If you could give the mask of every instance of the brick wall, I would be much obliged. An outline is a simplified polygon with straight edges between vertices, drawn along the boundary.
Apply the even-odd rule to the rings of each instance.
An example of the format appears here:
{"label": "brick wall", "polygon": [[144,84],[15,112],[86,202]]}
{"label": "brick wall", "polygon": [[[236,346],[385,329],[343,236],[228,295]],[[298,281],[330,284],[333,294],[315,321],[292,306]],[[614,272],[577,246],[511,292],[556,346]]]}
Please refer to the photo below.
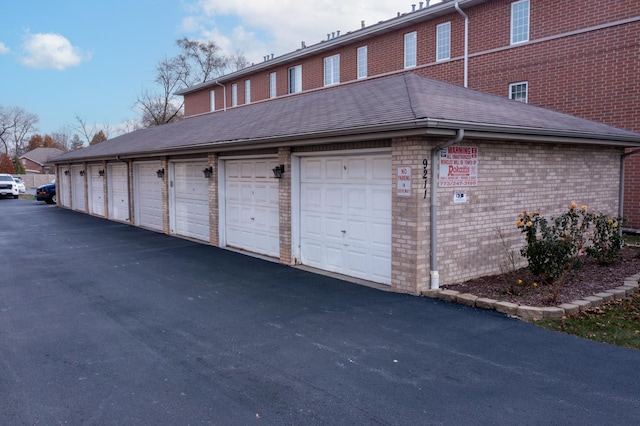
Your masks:
{"label": "brick wall", "polygon": [[[430,232],[430,191],[424,192],[424,160],[430,163],[430,149],[424,138],[398,138],[392,140],[392,184],[394,189],[392,193],[392,251],[391,255],[392,271],[391,287],[394,291],[415,294],[429,287],[430,260],[429,256]],[[399,196],[395,190],[397,186],[397,171],[398,167],[411,167],[412,187],[411,196]],[[430,182],[430,165],[427,163],[427,181]]]}
{"label": "brick wall", "polygon": [[[478,277],[500,273],[500,264],[508,260],[498,232],[503,234],[508,246],[517,251],[524,243],[522,235],[516,227],[517,215],[521,210],[536,211],[548,217],[563,211],[573,202],[585,205],[611,215],[617,215],[618,207],[619,167],[621,150],[592,147],[573,147],[562,145],[490,143],[465,140],[460,145],[479,147],[478,185],[474,188],[438,188],[438,221],[439,267],[441,284],[454,283]],[[455,204],[453,198],[455,190],[466,190],[468,199],[467,203]]]}
{"label": "brick wall", "polygon": [[282,177],[278,182],[279,210],[279,250],[280,262],[287,265],[292,264],[292,243],[291,222],[292,224],[291,211],[291,149],[287,147],[283,147],[278,150],[278,164],[285,166],[285,172]]}

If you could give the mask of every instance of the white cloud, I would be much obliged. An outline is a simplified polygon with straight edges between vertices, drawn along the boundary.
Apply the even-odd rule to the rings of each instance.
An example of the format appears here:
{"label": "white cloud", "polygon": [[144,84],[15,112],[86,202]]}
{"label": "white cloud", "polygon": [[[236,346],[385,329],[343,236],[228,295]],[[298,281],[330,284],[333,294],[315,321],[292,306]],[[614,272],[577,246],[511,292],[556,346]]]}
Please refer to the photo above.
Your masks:
{"label": "white cloud", "polygon": [[[412,2],[401,4],[400,9],[396,2],[385,0],[281,0],[269,2],[258,2],[254,0],[197,0],[192,6],[192,14],[183,20],[183,30],[198,33],[201,38],[214,39],[228,54],[240,49],[251,62],[261,62],[264,55],[273,53],[277,56],[299,49],[303,40],[309,46],[326,39],[327,35],[339,31],[342,35],[361,28],[361,20],[368,26],[394,17],[399,13],[410,12]],[[230,20],[237,23],[232,28],[223,28],[220,24]],[[432,4],[440,2],[432,0]]]}
{"label": "white cloud", "polygon": [[91,56],[85,53],[80,49],[72,45],[70,41],[62,35],[53,33],[44,33],[32,34],[28,33],[22,47],[26,55],[20,58],[20,62],[28,67],[35,68],[54,69],[61,70],[78,65],[83,61],[89,60]]}
{"label": "white cloud", "polygon": [[4,43],[0,42],[0,55],[9,53],[10,51],[10,50]]}

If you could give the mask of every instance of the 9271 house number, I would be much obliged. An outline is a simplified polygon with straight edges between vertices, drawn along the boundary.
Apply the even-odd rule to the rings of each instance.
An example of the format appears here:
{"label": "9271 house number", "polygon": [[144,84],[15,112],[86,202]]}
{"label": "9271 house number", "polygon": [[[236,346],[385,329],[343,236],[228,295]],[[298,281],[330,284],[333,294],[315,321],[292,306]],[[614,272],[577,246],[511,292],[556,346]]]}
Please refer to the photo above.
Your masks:
{"label": "9271 house number", "polygon": [[428,169],[428,161],[427,159],[423,159],[423,178],[424,186],[423,184],[424,194],[423,199],[427,199],[427,189]]}

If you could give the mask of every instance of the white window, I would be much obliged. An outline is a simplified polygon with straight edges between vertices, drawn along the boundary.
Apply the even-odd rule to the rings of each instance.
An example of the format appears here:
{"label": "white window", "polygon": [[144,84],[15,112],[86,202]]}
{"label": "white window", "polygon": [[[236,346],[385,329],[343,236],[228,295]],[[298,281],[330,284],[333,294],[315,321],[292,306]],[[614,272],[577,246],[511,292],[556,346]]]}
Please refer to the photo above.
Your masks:
{"label": "white window", "polygon": [[415,67],[417,63],[417,58],[416,54],[417,48],[417,32],[413,32],[404,35],[404,67],[406,68]]}
{"label": "white window", "polygon": [[450,35],[451,27],[450,22],[440,24],[436,26],[436,61],[446,60],[450,59]]}
{"label": "white window", "polygon": [[215,92],[216,91],[212,90],[210,92],[210,111],[215,111]]}
{"label": "white window", "polygon": [[250,104],[251,102],[251,84],[250,80],[245,80],[245,95],[244,93],[245,100],[244,104]]}
{"label": "white window", "polygon": [[511,44],[515,44],[525,42],[529,40],[529,0],[521,0],[511,4]]}
{"label": "white window", "polygon": [[528,82],[520,82],[516,83],[509,84],[509,99],[510,99],[526,103],[528,102]]}
{"label": "white window", "polygon": [[324,85],[326,86],[340,83],[340,54],[324,58]]}
{"label": "white window", "polygon": [[302,69],[301,65],[297,65],[299,66],[292,67],[288,69],[288,93],[297,93],[302,91]]}
{"label": "white window", "polygon": [[238,106],[237,105],[237,85],[235,82],[231,87],[231,98],[232,107]]}
{"label": "white window", "polygon": [[276,85],[276,72],[272,72],[269,76],[269,88],[270,98],[274,98],[277,96]]}
{"label": "white window", "polygon": [[357,49],[357,79],[366,78],[368,75],[368,68],[367,70],[368,65],[367,60],[368,62],[368,57],[367,46],[362,46]]}

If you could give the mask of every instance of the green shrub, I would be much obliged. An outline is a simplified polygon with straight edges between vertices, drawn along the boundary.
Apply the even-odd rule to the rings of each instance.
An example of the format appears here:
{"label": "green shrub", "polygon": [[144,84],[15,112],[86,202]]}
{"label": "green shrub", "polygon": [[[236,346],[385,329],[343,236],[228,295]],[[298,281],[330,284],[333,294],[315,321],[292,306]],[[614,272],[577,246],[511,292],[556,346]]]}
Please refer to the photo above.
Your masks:
{"label": "green shrub", "polygon": [[581,258],[586,255],[593,257],[599,264],[610,265],[616,263],[619,259],[622,240],[619,227],[622,222],[622,218],[613,218],[595,211],[589,212],[585,204],[579,208],[576,203],[572,203],[568,210],[559,216],[548,220],[536,212],[520,212],[516,226],[525,234],[526,244],[521,250],[521,255],[527,259],[531,272],[543,282],[556,285],[557,289],[554,298],[567,276],[579,263]]}

